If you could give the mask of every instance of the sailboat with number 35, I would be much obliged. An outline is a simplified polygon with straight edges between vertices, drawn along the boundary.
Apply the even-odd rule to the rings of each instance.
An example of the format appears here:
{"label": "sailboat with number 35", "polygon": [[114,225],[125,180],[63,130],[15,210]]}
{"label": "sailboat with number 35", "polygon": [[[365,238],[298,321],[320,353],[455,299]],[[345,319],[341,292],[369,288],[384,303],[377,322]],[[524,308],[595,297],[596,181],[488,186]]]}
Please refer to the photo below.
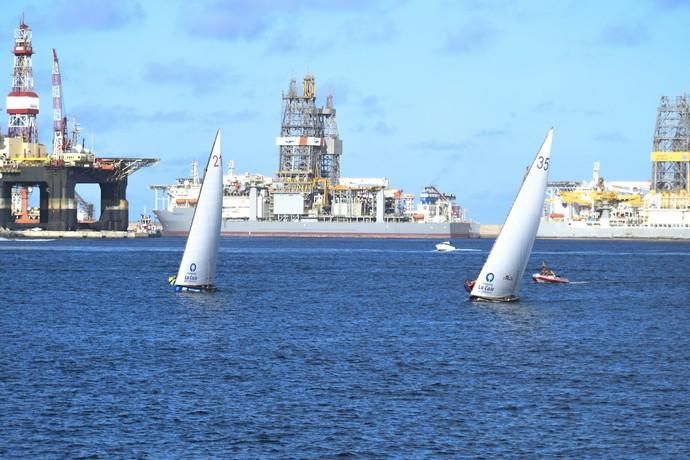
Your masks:
{"label": "sailboat with number 35", "polygon": [[551,128],[523,180],[522,184],[498,236],[476,280],[465,281],[465,288],[470,294],[470,299],[506,302],[519,300],[517,292],[533,247],[542,213],[550,163],[553,129]]}

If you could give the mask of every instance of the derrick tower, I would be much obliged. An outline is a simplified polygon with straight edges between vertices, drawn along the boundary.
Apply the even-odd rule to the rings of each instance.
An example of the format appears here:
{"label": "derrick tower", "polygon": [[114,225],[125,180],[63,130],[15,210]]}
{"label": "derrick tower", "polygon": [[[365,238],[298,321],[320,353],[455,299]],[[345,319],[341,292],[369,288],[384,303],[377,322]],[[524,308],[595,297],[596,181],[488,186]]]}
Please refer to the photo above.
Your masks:
{"label": "derrick tower", "polygon": [[320,154],[324,128],[319,117],[316,106],[315,81],[311,75],[306,75],[303,81],[303,95],[297,95],[296,80],[291,80],[288,93],[283,95],[283,110],[280,137],[276,138],[279,148],[279,166],[277,175],[280,182],[284,183],[285,191],[292,192],[311,193],[314,179],[321,176]]}
{"label": "derrick tower", "polygon": [[287,94],[282,94],[283,106],[280,136],[275,140],[279,148],[279,164],[277,174],[277,181],[281,186],[281,194],[301,195],[301,209],[291,205],[290,212],[283,212],[280,207],[274,209],[274,214],[288,214],[292,216],[303,215],[312,211],[315,205],[328,206],[328,190],[330,186],[337,185],[340,175],[340,158],[342,150],[342,142],[338,137],[338,133],[332,97],[328,95],[326,108],[316,107],[315,78],[308,74],[303,78],[302,95],[298,94],[296,81],[292,78]]}
{"label": "derrick tower", "polygon": [[324,127],[324,134],[325,150],[321,157],[321,170],[323,177],[327,178],[332,185],[337,185],[340,177],[340,156],[342,152],[342,142],[339,137],[336,119],[336,110],[333,105],[333,98],[330,94],[326,99],[326,105],[321,111]]}
{"label": "derrick tower", "polygon": [[15,31],[13,52],[14,56],[11,91],[8,93],[6,106],[9,117],[8,128],[8,137],[21,137],[26,143],[38,143],[38,137],[36,119],[39,109],[39,98],[34,89],[32,70],[32,30],[22,19],[19,26]]}
{"label": "derrick tower", "polygon": [[674,103],[666,96],[662,96],[658,112],[651,156],[652,166],[652,190],[662,192],[671,192],[690,191],[689,185],[690,163],[690,106],[687,95],[677,96]]}

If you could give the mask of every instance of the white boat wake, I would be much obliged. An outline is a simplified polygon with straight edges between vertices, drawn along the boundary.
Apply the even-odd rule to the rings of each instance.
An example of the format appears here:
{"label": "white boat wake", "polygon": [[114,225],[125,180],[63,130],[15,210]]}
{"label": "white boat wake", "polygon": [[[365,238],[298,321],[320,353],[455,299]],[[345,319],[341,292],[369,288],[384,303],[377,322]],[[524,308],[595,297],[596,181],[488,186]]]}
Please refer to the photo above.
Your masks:
{"label": "white boat wake", "polygon": [[482,252],[482,250],[481,249],[469,248],[455,248],[451,250],[433,250],[430,252],[439,253],[443,253],[462,252]]}

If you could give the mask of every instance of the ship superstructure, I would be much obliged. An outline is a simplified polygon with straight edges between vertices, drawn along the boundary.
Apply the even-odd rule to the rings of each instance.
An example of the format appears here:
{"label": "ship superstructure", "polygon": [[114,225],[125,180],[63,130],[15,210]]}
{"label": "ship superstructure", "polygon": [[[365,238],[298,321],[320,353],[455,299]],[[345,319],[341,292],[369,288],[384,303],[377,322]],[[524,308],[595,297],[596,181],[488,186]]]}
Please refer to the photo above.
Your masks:
{"label": "ship superstructure", "polygon": [[[435,186],[426,187],[422,193],[420,204],[416,204],[414,195],[392,187],[387,178],[340,177],[340,168],[343,143],[339,136],[332,95],[327,96],[325,107],[317,107],[315,78],[307,74],[302,81],[302,92],[298,92],[296,81],[291,79],[288,91],[282,95],[283,106],[280,132],[275,141],[278,151],[278,169],[273,178],[259,174],[235,174],[232,160],[224,177],[225,191],[223,206],[223,230],[225,234],[283,234],[297,234],[314,233],[320,236],[347,236],[393,235],[446,237],[478,235],[479,224],[466,222],[464,209],[455,203],[455,195],[440,192]],[[170,185],[153,185],[149,187],[156,193],[154,211],[158,217],[166,234],[185,234],[190,224],[200,185],[197,169],[193,166],[191,175]],[[243,226],[242,222],[252,223]]]}
{"label": "ship superstructure", "polygon": [[[234,170],[234,161],[229,159],[227,172],[223,175],[224,192],[223,201],[223,218],[231,220],[250,220],[265,219],[268,215],[269,202],[267,190],[272,185],[272,178],[259,174],[246,173],[236,174]],[[172,212],[187,209],[193,209],[196,205],[200,191],[201,185],[197,161],[192,161],[189,176],[180,178],[174,184],[160,185],[151,185],[150,187],[155,193],[155,210],[166,210]]]}
{"label": "ship superstructure", "polygon": [[690,238],[690,106],[687,95],[681,95],[673,101],[664,95],[659,105],[650,158],[652,164],[651,181],[606,181],[599,173],[599,162],[595,163],[591,180],[579,182],[550,182],[545,203],[545,211],[539,231],[538,237],[627,238]]}

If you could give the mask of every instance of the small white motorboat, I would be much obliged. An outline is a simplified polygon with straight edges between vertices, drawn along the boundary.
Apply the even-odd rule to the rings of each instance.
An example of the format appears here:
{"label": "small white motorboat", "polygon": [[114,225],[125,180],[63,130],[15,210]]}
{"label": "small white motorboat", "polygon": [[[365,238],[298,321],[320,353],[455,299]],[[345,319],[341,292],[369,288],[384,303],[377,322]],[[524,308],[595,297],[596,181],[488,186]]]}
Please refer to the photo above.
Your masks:
{"label": "small white motorboat", "polygon": [[445,241],[435,245],[437,251],[444,252],[455,251],[456,249],[449,241]]}

